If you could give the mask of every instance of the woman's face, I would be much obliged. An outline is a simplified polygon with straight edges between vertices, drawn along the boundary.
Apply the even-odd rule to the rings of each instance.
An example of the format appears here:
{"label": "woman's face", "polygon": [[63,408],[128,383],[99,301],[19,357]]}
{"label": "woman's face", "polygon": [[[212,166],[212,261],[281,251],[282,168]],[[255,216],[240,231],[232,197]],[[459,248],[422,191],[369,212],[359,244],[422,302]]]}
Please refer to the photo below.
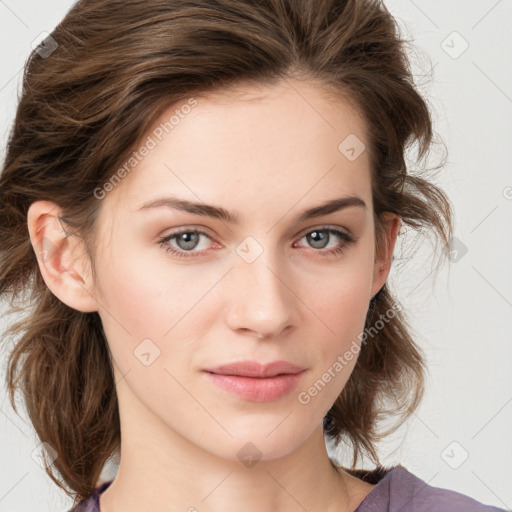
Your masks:
{"label": "woman's face", "polygon": [[[138,146],[138,164],[102,199],[96,270],[99,284],[93,291],[114,362],[122,425],[126,432],[160,434],[233,460],[248,451],[267,460],[292,452],[315,431],[347,381],[354,366],[370,298],[384,285],[388,270],[376,260],[370,174],[365,125],[342,101],[333,102],[311,83],[283,82],[270,88],[247,88],[244,93],[195,98],[164,112]],[[295,365],[295,371],[277,366],[270,373],[295,372],[273,378],[230,376],[237,370],[205,370],[248,360],[263,365],[281,360]],[[338,207],[319,209],[336,200]]]}

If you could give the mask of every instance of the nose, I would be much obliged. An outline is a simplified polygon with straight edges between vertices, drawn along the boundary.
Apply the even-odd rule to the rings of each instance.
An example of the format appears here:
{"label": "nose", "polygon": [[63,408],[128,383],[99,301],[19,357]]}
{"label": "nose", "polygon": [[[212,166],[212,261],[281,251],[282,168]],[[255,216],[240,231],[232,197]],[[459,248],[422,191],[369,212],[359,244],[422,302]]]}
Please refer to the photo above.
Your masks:
{"label": "nose", "polygon": [[234,267],[229,274],[229,305],[227,321],[229,326],[232,330],[259,338],[274,339],[292,330],[297,324],[299,316],[298,304],[300,300],[294,293],[293,279],[290,277],[290,273],[283,270],[283,266],[278,265],[275,258],[266,257],[267,251],[264,251],[254,262],[248,263],[242,260],[236,262]]}

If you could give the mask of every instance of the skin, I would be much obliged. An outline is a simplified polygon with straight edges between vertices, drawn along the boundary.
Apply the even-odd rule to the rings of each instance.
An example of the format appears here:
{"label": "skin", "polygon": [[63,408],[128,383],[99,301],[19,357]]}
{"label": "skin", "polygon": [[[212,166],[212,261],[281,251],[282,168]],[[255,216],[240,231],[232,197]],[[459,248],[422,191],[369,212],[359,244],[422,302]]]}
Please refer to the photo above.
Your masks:
{"label": "skin", "polygon": [[[386,214],[385,244],[376,254],[368,151],[351,162],[337,147],[348,135],[354,134],[368,147],[364,120],[341,99],[333,101],[317,83],[286,80],[272,86],[253,87],[201,97],[190,113],[102,200],[96,258],[97,283],[92,279],[90,264],[77,237],[66,238],[57,216],[63,213],[56,204],[42,200],[32,204],[28,214],[29,235],[36,251],[40,251],[45,237],[56,247],[52,258],[38,260],[44,280],[55,295],[73,309],[99,312],[112,355],[120,410],[122,438],[120,467],[115,480],[100,499],[101,512],[164,511],[353,511],[374,487],[332,466],[327,455],[321,421],[347,382],[356,361],[356,356],[307,404],[300,404],[298,394],[308,389],[351,345],[363,329],[370,298],[380,290],[387,278],[401,219]],[[296,389],[275,401],[259,402],[242,399],[213,385],[200,370],[204,368],[246,359],[266,362],[284,359],[306,368]],[[185,199],[222,206],[240,216],[239,225],[165,207],[138,212],[144,201],[171,194]],[[183,228],[194,228],[206,233],[190,251],[201,255],[182,259],[167,252],[157,240]],[[299,223],[295,219],[303,210],[345,195],[361,197],[367,208],[351,207]],[[326,233],[323,244],[305,235],[328,226],[353,235],[357,241],[349,244],[335,234]],[[159,350],[159,356],[148,366],[133,354],[144,339],[152,356]],[[260,256],[249,264],[236,250],[248,236],[250,252],[261,248]],[[258,461],[250,467],[238,459],[237,452],[249,442],[258,449],[248,448]],[[343,253],[324,257],[321,253],[346,243]],[[175,239],[166,245],[185,252],[187,245]],[[154,128],[174,112],[174,105],[155,122]]]}

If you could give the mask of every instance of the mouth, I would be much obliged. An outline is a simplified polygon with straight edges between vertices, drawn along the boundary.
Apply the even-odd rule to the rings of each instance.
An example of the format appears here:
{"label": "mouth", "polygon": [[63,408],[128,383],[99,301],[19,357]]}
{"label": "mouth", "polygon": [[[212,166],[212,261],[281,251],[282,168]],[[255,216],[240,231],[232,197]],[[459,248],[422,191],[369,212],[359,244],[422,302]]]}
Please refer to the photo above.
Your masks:
{"label": "mouth", "polygon": [[303,371],[305,368],[286,361],[275,361],[270,363],[262,364],[255,361],[247,361],[242,361],[206,369],[204,371],[220,375],[240,376],[258,378],[267,378],[282,375],[290,375],[297,374]]}
{"label": "mouth", "polygon": [[243,361],[219,366],[203,370],[206,377],[220,388],[229,393],[246,400],[258,402],[274,401],[288,394],[297,386],[299,381],[306,370],[305,368],[286,361],[276,361],[264,364],[253,361]]}

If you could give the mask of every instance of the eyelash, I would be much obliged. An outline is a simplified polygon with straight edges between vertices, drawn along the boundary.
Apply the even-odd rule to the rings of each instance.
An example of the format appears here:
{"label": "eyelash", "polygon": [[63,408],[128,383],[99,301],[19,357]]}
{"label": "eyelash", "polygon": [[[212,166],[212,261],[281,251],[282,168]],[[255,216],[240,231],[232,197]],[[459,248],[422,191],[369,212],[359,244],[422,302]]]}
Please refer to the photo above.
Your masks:
{"label": "eyelash", "polygon": [[[165,249],[170,254],[182,258],[194,258],[200,256],[202,252],[194,251],[196,252],[178,250],[170,246],[166,247],[170,241],[183,234],[188,233],[192,233],[206,236],[207,238],[212,239],[209,235],[204,232],[194,229],[185,229],[171,234],[159,239],[157,243]],[[321,256],[325,257],[337,255],[341,255],[349,245],[356,241],[353,237],[343,232],[333,228],[327,227],[323,227],[310,230],[302,235],[299,240],[303,238],[307,235],[316,231],[325,232],[336,235],[345,241],[343,244],[331,249],[323,251],[321,250],[314,250],[314,252],[318,252]]]}

